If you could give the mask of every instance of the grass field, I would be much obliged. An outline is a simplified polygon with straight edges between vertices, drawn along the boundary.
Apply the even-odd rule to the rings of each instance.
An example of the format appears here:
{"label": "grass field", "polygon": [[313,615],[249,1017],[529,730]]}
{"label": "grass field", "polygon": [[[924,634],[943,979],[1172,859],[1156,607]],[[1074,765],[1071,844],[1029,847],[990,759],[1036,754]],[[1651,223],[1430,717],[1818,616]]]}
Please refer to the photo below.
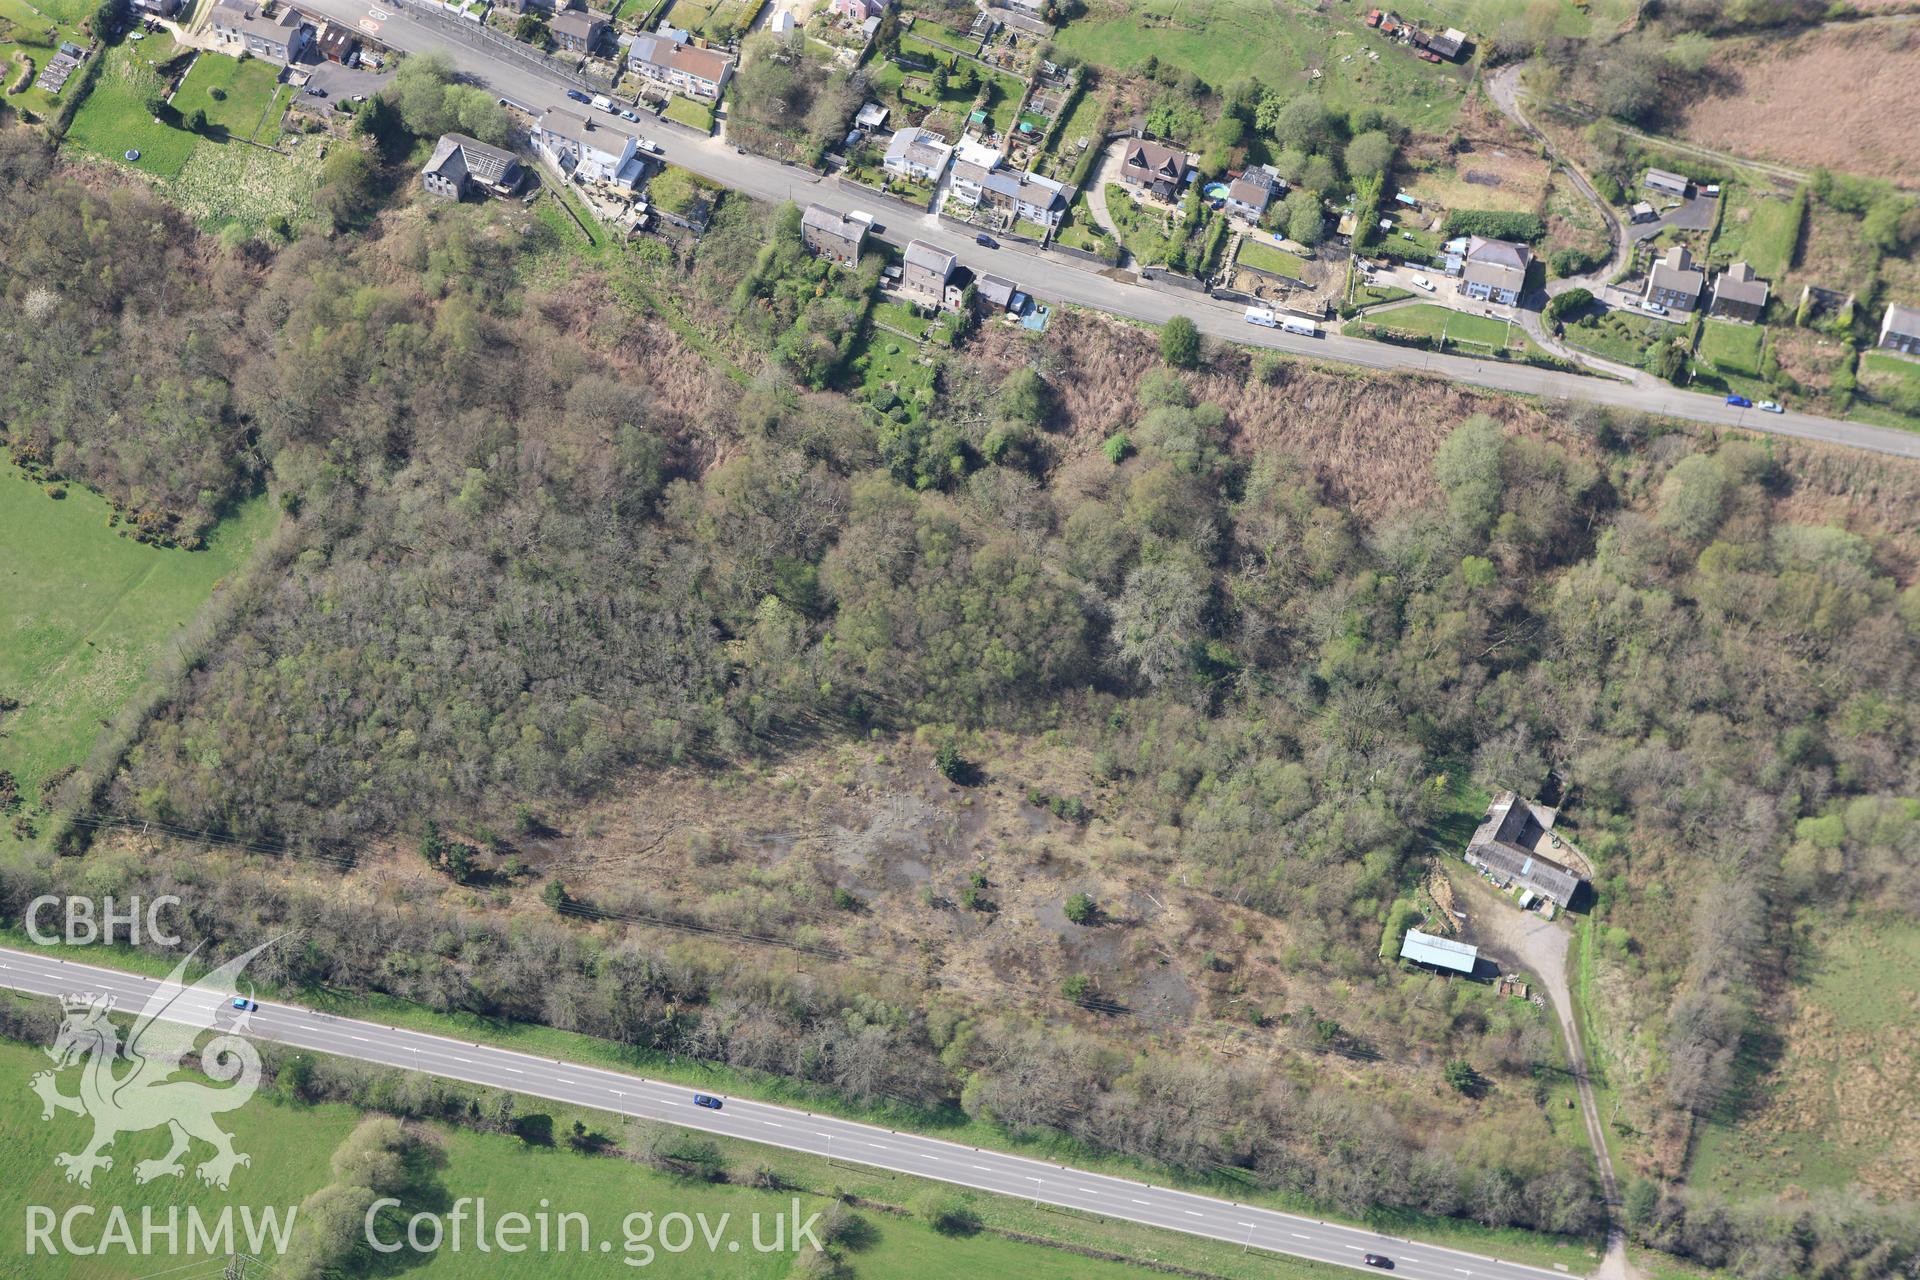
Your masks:
{"label": "grass field", "polygon": [[1739,186],[1723,193],[1723,215],[1710,249],[1710,260],[1717,265],[1744,260],[1751,265],[1757,275],[1775,281],[1789,268],[1800,233],[1805,207],[1796,200],[1775,195],[1760,195]]}
{"label": "grass field", "polygon": [[[1149,0],[1128,6],[1108,0],[1058,30],[1055,48],[1099,66],[1125,71],[1140,67],[1149,56],[1192,72],[1213,87],[1223,87],[1239,77],[1255,75],[1286,93],[1312,90],[1338,110],[1368,104],[1380,106],[1409,127],[1428,132],[1442,130],[1456,116],[1468,82],[1466,69],[1428,64],[1361,27],[1358,9],[1325,16],[1300,8],[1246,4],[1243,0]],[[1363,56],[1369,48],[1380,54],[1377,63]],[[1323,73],[1316,82],[1308,74],[1315,68]]]}
{"label": "grass field", "polygon": [[[23,476],[0,451],[0,544],[7,552],[0,564],[0,627],[8,639],[0,648],[0,692],[22,704],[4,717],[5,735],[0,737],[0,767],[13,773],[24,795],[36,799],[42,779],[85,758],[102,726],[138,688],[171,636],[199,611],[221,580],[239,568],[274,523],[276,512],[265,498],[252,501],[214,528],[203,551],[165,550],[134,542],[106,524],[112,511],[105,500],[77,486],[64,485],[66,496],[57,502]],[[0,846],[13,842],[12,834],[0,831]]]}
{"label": "grass field", "polygon": [[[834,1189],[881,1206],[909,1206],[931,1183],[725,1139],[717,1144],[737,1182],[707,1183],[678,1178],[628,1161],[439,1125],[420,1125],[431,1154],[424,1186],[402,1211],[445,1213],[457,1197],[484,1198],[490,1219],[511,1212],[584,1214],[593,1247],[550,1252],[539,1258],[542,1276],[601,1278],[622,1272],[627,1258],[650,1274],[685,1277],[779,1277],[789,1274],[792,1255],[755,1251],[750,1220],[759,1213],[769,1244],[774,1215],[790,1215],[797,1197],[801,1220],[828,1210]],[[141,1207],[195,1209],[207,1220],[229,1207],[285,1212],[332,1179],[329,1159],[363,1114],[346,1105],[290,1105],[264,1094],[221,1117],[238,1150],[251,1157],[223,1193],[192,1176],[137,1183],[132,1166],[165,1151],[163,1132],[124,1135],[113,1145],[114,1168],[98,1173],[89,1191],[67,1183],[53,1156],[79,1147],[88,1131],[86,1122],[64,1114],[47,1123],[25,1082],[48,1062],[37,1048],[0,1039],[0,1080],[10,1082],[0,1106],[0,1135],[14,1172],[0,1189],[0,1251],[22,1256],[27,1207],[121,1206],[138,1227]],[[1291,1259],[1242,1253],[1232,1245],[1033,1207],[1021,1201],[957,1191],[980,1216],[984,1230],[943,1236],[915,1217],[873,1206],[859,1211],[867,1230],[849,1255],[856,1275],[968,1280],[981,1276],[1044,1276],[1052,1280],[1124,1280],[1154,1274],[1143,1268],[1011,1237],[1012,1232],[1152,1262],[1173,1261],[1234,1280],[1329,1280],[1344,1271]],[[469,1233],[463,1250],[397,1254],[405,1273],[450,1280],[527,1274],[527,1260],[477,1251]],[[694,1248],[677,1253],[643,1237],[629,1249],[628,1214],[703,1214],[720,1239],[716,1258],[696,1231]],[[87,1280],[135,1280],[175,1266],[197,1277],[189,1258],[115,1255],[57,1266],[54,1272]],[[555,1106],[553,1132],[571,1133],[573,1120],[615,1139],[630,1136],[622,1118]],[[763,1163],[777,1174],[784,1189],[761,1191],[738,1176]],[[71,1072],[60,1088],[74,1089]]]}
{"label": "grass field", "polygon": [[272,110],[282,93],[276,66],[259,59],[241,60],[221,55],[204,55],[197,59],[172,101],[184,119],[197,109],[205,111],[210,125],[233,138],[272,143],[277,136],[277,111]]}
{"label": "grass field", "polygon": [[1297,255],[1258,240],[1247,238],[1241,241],[1235,260],[1238,265],[1297,280],[1302,278],[1302,261]]}
{"label": "grass field", "polygon": [[1794,990],[1792,1012],[1778,1045],[1749,1066],[1752,1082],[1737,1101],[1701,1131],[1690,1177],[1693,1185],[1734,1194],[1842,1187],[1858,1182],[1879,1196],[1911,1198],[1920,1193],[1920,1017],[1911,994],[1920,988],[1920,927],[1905,921],[1814,917],[1808,959]]}
{"label": "grass field", "polygon": [[1723,374],[1756,378],[1760,376],[1766,330],[1759,326],[1739,324],[1726,321],[1708,320],[1704,326],[1697,354]]}
{"label": "grass field", "polygon": [[[94,88],[76,114],[66,137],[70,145],[161,178],[177,177],[201,139],[186,130],[155,122],[145,106],[149,95],[163,90],[166,82],[159,68],[183,53],[170,36],[159,33],[139,42],[127,41],[108,49]],[[131,149],[140,152],[138,161],[125,161],[124,154]]]}
{"label": "grass field", "polygon": [[725,39],[741,30],[765,0],[675,0],[664,16],[664,23],[714,39]]}

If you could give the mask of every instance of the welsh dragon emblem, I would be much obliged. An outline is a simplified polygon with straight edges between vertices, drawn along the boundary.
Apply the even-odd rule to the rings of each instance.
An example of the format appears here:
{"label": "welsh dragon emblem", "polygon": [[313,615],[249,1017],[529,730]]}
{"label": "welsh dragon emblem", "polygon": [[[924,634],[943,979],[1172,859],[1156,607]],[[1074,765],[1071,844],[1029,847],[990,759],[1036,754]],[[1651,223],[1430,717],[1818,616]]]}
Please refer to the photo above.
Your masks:
{"label": "welsh dragon emblem", "polygon": [[[197,1079],[172,1079],[203,1033],[215,1030],[216,1012],[230,1000],[238,974],[269,942],[233,959],[189,985],[183,978],[192,954],[181,961],[139,1012],[124,1044],[109,1016],[114,1001],[109,995],[77,994],[62,997],[64,1018],[53,1046],[46,1050],[56,1066],[32,1077],[32,1087],[43,1101],[43,1120],[62,1110],[92,1119],[93,1137],[80,1151],[55,1155],[68,1180],[88,1188],[96,1170],[112,1170],[113,1160],[103,1152],[121,1134],[167,1127],[172,1144],[165,1156],[138,1162],[134,1170],[138,1183],[185,1173],[182,1161],[195,1139],[212,1147],[215,1153],[195,1170],[202,1181],[225,1190],[235,1166],[250,1164],[250,1157],[235,1150],[231,1139],[214,1117],[245,1105],[258,1086],[262,1066],[256,1048],[243,1037],[250,1013],[243,1009],[227,1031],[217,1033],[198,1051],[201,1072],[226,1087],[213,1087]],[[57,1091],[57,1074],[75,1065],[80,1069],[79,1094],[70,1097]]]}

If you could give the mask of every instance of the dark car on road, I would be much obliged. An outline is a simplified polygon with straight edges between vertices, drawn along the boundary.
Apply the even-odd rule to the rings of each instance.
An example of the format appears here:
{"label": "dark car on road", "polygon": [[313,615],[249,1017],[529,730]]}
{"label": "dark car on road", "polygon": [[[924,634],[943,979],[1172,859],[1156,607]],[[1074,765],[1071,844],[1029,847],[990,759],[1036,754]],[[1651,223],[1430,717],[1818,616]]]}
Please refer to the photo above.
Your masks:
{"label": "dark car on road", "polygon": [[721,1110],[723,1105],[721,1099],[710,1095],[695,1093],[694,1098],[695,1105],[716,1111]]}
{"label": "dark car on road", "polygon": [[1394,1263],[1390,1257],[1373,1253],[1366,1253],[1363,1259],[1366,1265],[1389,1270],[1394,1269]]}
{"label": "dark car on road", "polygon": [[580,103],[591,103],[591,96],[584,92],[576,89],[570,89],[566,91],[567,98]]}
{"label": "dark car on road", "polygon": [[308,86],[305,91],[308,96],[323,97],[327,97],[327,92],[324,88],[317,86]]}
{"label": "dark car on road", "polygon": [[1725,403],[1730,406],[1743,407],[1752,407],[1753,403],[1750,399],[1744,396],[1736,394],[1729,394],[1726,398]]}
{"label": "dark car on road", "polygon": [[997,242],[990,236],[983,233],[976,235],[976,244],[988,248],[998,248]]}

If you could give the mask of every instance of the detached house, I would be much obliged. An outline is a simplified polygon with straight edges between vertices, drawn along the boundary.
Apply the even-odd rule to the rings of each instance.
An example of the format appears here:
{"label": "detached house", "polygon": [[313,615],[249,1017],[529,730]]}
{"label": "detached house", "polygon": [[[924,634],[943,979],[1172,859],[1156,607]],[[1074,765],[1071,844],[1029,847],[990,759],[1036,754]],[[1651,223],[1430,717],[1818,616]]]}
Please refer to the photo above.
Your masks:
{"label": "detached house", "polygon": [[631,190],[641,177],[645,164],[638,157],[638,137],[611,117],[584,115],[554,107],[543,114],[530,135],[537,150],[566,177],[583,182],[603,181]]}
{"label": "detached house", "polygon": [[916,127],[898,130],[891,136],[883,162],[883,169],[897,176],[921,183],[938,183],[954,150],[941,135]]}
{"label": "detached house", "polygon": [[629,48],[627,63],[629,70],[685,96],[706,101],[717,100],[723,93],[733,70],[733,62],[713,50],[696,48],[686,42],[685,33],[675,33],[678,39],[654,35],[637,35]]}
{"label": "detached house", "polygon": [[1258,223],[1269,205],[1284,185],[1270,165],[1257,168],[1250,167],[1230,183],[1224,203],[1228,212],[1250,222]]}
{"label": "detached house", "polygon": [[220,0],[210,15],[209,27],[222,51],[237,55],[243,51],[269,61],[286,64],[296,61],[307,48],[312,29],[304,25],[298,12],[283,4],[269,13],[268,6],[231,0]]}
{"label": "detached house", "polygon": [[1516,306],[1524,289],[1526,275],[1531,258],[1527,245],[1475,236],[1468,240],[1462,271],[1460,290],[1466,297]]}
{"label": "detached house", "polygon": [[1877,346],[1881,348],[1907,354],[1920,354],[1920,308],[1890,303],[1884,315]]}
{"label": "detached house", "polygon": [[1686,312],[1695,311],[1705,281],[1704,273],[1694,267],[1689,250],[1683,245],[1675,245],[1650,271],[1644,301],[1672,310]]}
{"label": "detached house", "polygon": [[1175,148],[1143,139],[1130,139],[1124,144],[1120,178],[1128,185],[1147,190],[1164,200],[1174,200],[1182,186],[1189,166],[1187,154]]}
{"label": "detached house", "polygon": [[1536,845],[1547,839],[1556,815],[1552,809],[1521,801],[1514,792],[1504,791],[1495,796],[1484,819],[1471,838],[1464,858],[1469,864],[1486,872],[1502,885],[1516,884],[1551,901],[1563,908],[1570,904],[1583,879],[1578,874],[1536,851]]}
{"label": "detached house", "polygon": [[913,300],[930,306],[952,308],[957,305],[957,291],[952,287],[957,261],[954,255],[918,240],[912,240],[904,250],[900,291]]}
{"label": "detached house", "polygon": [[1731,263],[1715,280],[1709,315],[1751,323],[1760,322],[1769,298],[1769,283],[1755,276],[1749,264],[1742,262]]}
{"label": "detached house", "polygon": [[473,191],[503,196],[512,194],[521,181],[522,171],[518,160],[511,152],[485,144],[463,134],[452,133],[441,136],[430,159],[421,172],[421,184],[430,194],[457,201]]}
{"label": "detached house", "polygon": [[1031,172],[1020,175],[1016,183],[1014,213],[1016,218],[1055,231],[1065,215],[1073,197],[1074,189],[1064,183]]}
{"label": "detached house", "polygon": [[588,11],[568,9],[557,14],[550,23],[550,31],[555,42],[561,49],[580,54],[591,54],[601,43],[609,29],[606,19]]}
{"label": "detached house", "polygon": [[802,212],[801,229],[803,242],[810,251],[848,268],[856,264],[866,235],[871,225],[865,220],[841,214],[817,204],[809,204]]}

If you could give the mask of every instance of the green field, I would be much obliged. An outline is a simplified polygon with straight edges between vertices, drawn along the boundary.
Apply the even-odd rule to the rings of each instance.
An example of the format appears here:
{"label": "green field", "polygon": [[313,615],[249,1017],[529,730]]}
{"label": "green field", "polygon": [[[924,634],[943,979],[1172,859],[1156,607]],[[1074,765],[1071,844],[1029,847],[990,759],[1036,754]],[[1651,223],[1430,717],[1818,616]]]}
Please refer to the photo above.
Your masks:
{"label": "green field", "polygon": [[1920,1090],[1920,1069],[1911,1050],[1920,1022],[1911,994],[1920,988],[1920,928],[1899,919],[1809,917],[1810,953],[1793,995],[1794,1011],[1775,1052],[1747,1063],[1747,1087],[1700,1132],[1689,1181],[1704,1188],[1734,1195],[1846,1187],[1860,1181],[1881,1195],[1913,1196],[1920,1132],[1898,1119]]}
{"label": "green field", "polygon": [[[4,714],[5,735],[0,735],[0,767],[13,773],[24,795],[33,800],[46,776],[85,759],[102,726],[137,689],[172,636],[200,610],[221,580],[236,572],[274,523],[277,512],[265,498],[250,502],[211,530],[206,550],[193,552],[144,546],[107,525],[112,510],[103,498],[76,486],[64,485],[65,498],[56,501],[24,477],[0,451],[0,546],[7,548],[0,591],[0,625],[9,639],[0,649],[0,693],[21,703],[18,710]],[[0,845],[13,841],[10,833],[0,833]]]}
{"label": "green field", "polygon": [[[728,1140],[718,1142],[730,1181],[709,1183],[677,1177],[621,1159],[575,1153],[563,1143],[541,1144],[430,1123],[420,1127],[430,1153],[422,1185],[401,1211],[446,1213],[457,1197],[484,1198],[491,1220],[509,1212],[584,1214],[592,1248],[555,1251],[540,1256],[541,1276],[600,1278],[642,1270],[672,1277],[780,1277],[789,1274],[792,1256],[752,1248],[751,1217],[759,1213],[769,1243],[775,1214],[791,1215],[796,1197],[801,1220],[829,1210],[834,1189],[870,1202],[858,1213],[866,1229],[847,1249],[854,1275],[969,1280],[979,1276],[1043,1276],[1060,1280],[1123,1280],[1155,1274],[1146,1269],[1010,1237],[1016,1233],[1153,1262],[1176,1260],[1234,1280],[1328,1280],[1343,1272],[1298,1260],[1242,1253],[1234,1246],[956,1190],[981,1218],[981,1231],[944,1235],[901,1211],[932,1185],[916,1179]],[[14,1173],[0,1190],[1,1252],[23,1256],[28,1206],[45,1206],[58,1215],[75,1205],[120,1206],[138,1228],[142,1207],[193,1209],[209,1221],[226,1208],[286,1211],[332,1180],[330,1157],[363,1115],[347,1105],[289,1105],[264,1092],[220,1119],[250,1163],[235,1171],[228,1191],[207,1187],[192,1175],[137,1183],[134,1164],[165,1152],[163,1131],[122,1135],[113,1146],[114,1168],[99,1172],[87,1191],[66,1182],[54,1155],[79,1148],[89,1130],[85,1121],[67,1114],[45,1122],[26,1081],[48,1061],[36,1048],[0,1039],[0,1080],[7,1082],[0,1131]],[[527,1275],[528,1259],[478,1251],[469,1233],[465,1249],[398,1253],[404,1274],[455,1279]],[[53,1273],[96,1280],[132,1280],[154,1274],[215,1275],[218,1267],[194,1268],[182,1229],[182,1255],[129,1257],[122,1253],[57,1265]],[[643,1236],[628,1249],[628,1215],[704,1214],[721,1241],[715,1255],[696,1230],[691,1249],[674,1252]],[[619,1116],[551,1107],[552,1132],[569,1133],[576,1118],[598,1135],[638,1140]],[[779,1190],[755,1189],[742,1176],[763,1163],[781,1180]],[[540,1103],[522,1099],[520,1114],[541,1114]],[[58,1084],[69,1095],[77,1087],[71,1070]]]}
{"label": "green field", "polygon": [[[201,140],[189,131],[154,122],[145,105],[150,95],[164,90],[165,78],[159,69],[184,52],[169,35],[157,34],[140,41],[127,41],[108,49],[94,88],[75,116],[66,137],[68,144],[161,178],[176,178]],[[138,161],[125,161],[124,154],[131,149],[140,152]]]}
{"label": "green field", "polygon": [[1765,336],[1763,327],[1709,319],[1704,325],[1697,354],[1721,373],[1758,378],[1760,374]]}
{"label": "green field", "polygon": [[[170,124],[156,124],[146,108],[147,97],[165,85],[159,68],[186,52],[164,33],[112,47],[94,89],[78,111],[67,136],[71,144],[118,164],[128,165],[159,179],[165,192],[209,230],[234,222],[256,232],[281,218],[295,224],[305,216],[321,170],[313,154],[321,143],[292,133],[283,138],[277,124],[288,90],[276,84],[278,70],[262,60],[241,61],[218,54],[201,54],[183,82],[173,104],[183,117],[197,108],[206,111],[212,129],[207,137]],[[126,160],[128,150],[139,151],[139,160]]]}
{"label": "green field", "polygon": [[232,138],[254,140],[270,144],[278,138],[276,105],[282,91],[277,67],[258,58],[244,61],[222,55],[204,55],[197,59],[172,101],[182,118],[189,117],[196,108],[205,111],[210,125]]}
{"label": "green field", "polygon": [[1248,238],[1242,240],[1235,260],[1237,264],[1279,276],[1297,280],[1301,279],[1303,263],[1297,255],[1261,241]]}
{"label": "green field", "polygon": [[[1124,71],[1139,68],[1149,56],[1190,71],[1215,88],[1252,74],[1283,92],[1313,91],[1337,109],[1376,104],[1416,131],[1439,131],[1455,118],[1468,82],[1465,68],[1435,66],[1365,30],[1358,6],[1325,16],[1301,8],[1246,4],[1243,0],[1147,0],[1135,6],[1098,5],[1057,32],[1055,49],[1101,67]],[[1376,63],[1363,55],[1369,47],[1381,55]],[[1307,75],[1315,67],[1323,73],[1317,82]]]}

